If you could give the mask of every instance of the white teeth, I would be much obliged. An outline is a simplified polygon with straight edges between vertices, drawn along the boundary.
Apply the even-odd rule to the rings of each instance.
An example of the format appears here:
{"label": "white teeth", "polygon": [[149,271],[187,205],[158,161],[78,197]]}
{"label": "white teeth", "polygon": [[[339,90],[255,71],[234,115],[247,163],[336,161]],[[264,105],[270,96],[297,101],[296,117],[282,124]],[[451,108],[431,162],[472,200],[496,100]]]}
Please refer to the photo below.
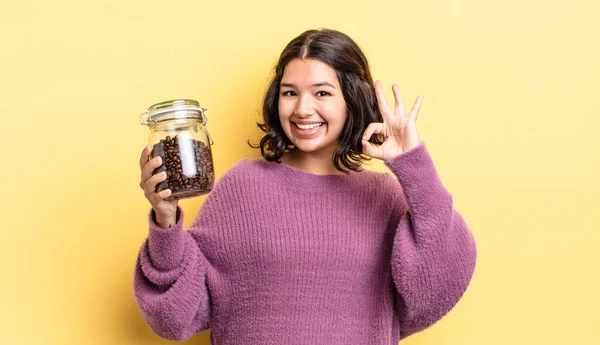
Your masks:
{"label": "white teeth", "polygon": [[312,124],[306,125],[296,124],[297,127],[301,129],[308,130],[316,128],[321,126],[323,124],[321,123],[315,123],[317,124]]}

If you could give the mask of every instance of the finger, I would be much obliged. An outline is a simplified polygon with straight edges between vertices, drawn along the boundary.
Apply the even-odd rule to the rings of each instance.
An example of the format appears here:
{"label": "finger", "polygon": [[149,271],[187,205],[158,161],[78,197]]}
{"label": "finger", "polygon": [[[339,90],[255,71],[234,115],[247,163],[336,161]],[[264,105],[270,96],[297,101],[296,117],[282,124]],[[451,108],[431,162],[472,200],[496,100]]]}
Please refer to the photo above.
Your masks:
{"label": "finger", "polygon": [[159,192],[151,192],[153,193],[146,194],[147,200],[148,199],[153,207],[153,208],[162,201],[170,196],[172,193],[170,189],[166,189]]}
{"label": "finger", "polygon": [[370,140],[371,136],[374,134],[384,134],[385,129],[384,127],[384,123],[379,123],[375,122],[370,124],[369,124],[365,131],[363,135],[362,140]]}
{"label": "finger", "polygon": [[368,141],[363,139],[362,142],[362,153],[369,156],[377,158],[380,156],[379,152],[381,149],[381,147],[376,146],[371,143]]}
{"label": "finger", "polygon": [[415,103],[412,108],[410,113],[409,118],[415,121],[417,120],[419,109],[420,109],[423,97],[422,95],[419,95]]}
{"label": "finger", "polygon": [[379,108],[381,113],[384,118],[390,117],[394,114],[392,110],[388,104],[384,94],[382,86],[381,81],[378,80],[375,84],[376,97],[378,102]]}
{"label": "finger", "polygon": [[168,197],[172,194],[170,189],[166,189],[154,194],[155,200],[157,202],[162,201]]}
{"label": "finger", "polygon": [[147,145],[142,151],[140,158],[140,168],[143,169],[143,166],[148,162],[148,158],[151,152],[151,146],[149,145]]}
{"label": "finger", "polygon": [[144,188],[145,192],[149,195],[156,191],[156,186],[157,184],[166,180],[167,176],[165,171],[152,175],[144,184]]}
{"label": "finger", "polygon": [[395,109],[394,113],[403,116],[405,116],[405,109],[401,94],[400,89],[398,85],[394,84],[392,88],[394,94],[395,102]]}
{"label": "finger", "polygon": [[144,170],[142,170],[142,175],[140,184],[143,190],[144,188],[145,190],[145,184],[153,177],[163,172],[166,178],[166,172],[165,170],[157,172],[154,176],[152,174],[156,168],[160,167],[162,163],[162,158],[160,157],[156,157],[147,162],[149,163],[144,166]]}
{"label": "finger", "polygon": [[162,157],[158,156],[157,156],[146,163],[142,169],[141,176],[141,185],[142,189],[144,189],[143,185],[151,176],[154,170],[162,165]]}

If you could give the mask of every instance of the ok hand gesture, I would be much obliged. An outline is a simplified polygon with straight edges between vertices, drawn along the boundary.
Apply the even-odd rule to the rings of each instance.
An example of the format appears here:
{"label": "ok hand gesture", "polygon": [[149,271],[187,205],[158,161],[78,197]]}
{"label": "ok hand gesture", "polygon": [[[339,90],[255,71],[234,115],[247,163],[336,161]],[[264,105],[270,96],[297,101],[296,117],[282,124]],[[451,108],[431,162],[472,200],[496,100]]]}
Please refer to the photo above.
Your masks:
{"label": "ok hand gesture", "polygon": [[[383,118],[383,123],[371,123],[366,129],[363,135],[362,141],[363,147],[363,153],[374,158],[385,160],[390,160],[418,146],[420,142],[416,128],[416,121],[423,97],[419,95],[410,113],[406,114],[399,88],[396,84],[392,86],[395,100],[395,106],[394,110],[388,105],[383,92],[381,82],[377,81],[375,85],[375,89],[380,111]],[[379,134],[383,136],[385,140],[382,145],[378,146],[374,145],[367,140],[374,134]]]}

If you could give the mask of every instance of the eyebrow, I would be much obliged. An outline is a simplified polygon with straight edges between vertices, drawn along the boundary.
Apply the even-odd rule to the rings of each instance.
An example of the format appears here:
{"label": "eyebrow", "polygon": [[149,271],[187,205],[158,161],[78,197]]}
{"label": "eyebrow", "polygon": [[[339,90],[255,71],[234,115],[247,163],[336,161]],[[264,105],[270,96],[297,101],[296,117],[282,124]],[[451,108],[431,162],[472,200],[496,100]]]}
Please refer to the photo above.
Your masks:
{"label": "eyebrow", "polygon": [[[311,85],[311,87],[328,86],[334,89],[335,89],[335,86],[328,82],[321,82]],[[282,87],[290,87],[295,88],[295,85],[291,83],[283,83],[283,82],[279,85]]]}

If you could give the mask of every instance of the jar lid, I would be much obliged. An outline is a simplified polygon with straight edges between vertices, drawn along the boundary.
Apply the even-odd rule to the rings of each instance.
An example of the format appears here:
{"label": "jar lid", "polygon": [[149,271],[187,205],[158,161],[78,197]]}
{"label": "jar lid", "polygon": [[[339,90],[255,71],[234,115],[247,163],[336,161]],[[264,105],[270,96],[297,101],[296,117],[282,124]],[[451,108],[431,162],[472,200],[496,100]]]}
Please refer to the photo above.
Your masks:
{"label": "jar lid", "polygon": [[178,99],[158,103],[150,106],[148,110],[140,115],[140,124],[149,126],[155,123],[168,120],[181,119],[197,119],[202,120],[203,125],[206,126],[207,120],[205,113],[206,109],[200,107],[198,102],[196,100],[188,99]]}

